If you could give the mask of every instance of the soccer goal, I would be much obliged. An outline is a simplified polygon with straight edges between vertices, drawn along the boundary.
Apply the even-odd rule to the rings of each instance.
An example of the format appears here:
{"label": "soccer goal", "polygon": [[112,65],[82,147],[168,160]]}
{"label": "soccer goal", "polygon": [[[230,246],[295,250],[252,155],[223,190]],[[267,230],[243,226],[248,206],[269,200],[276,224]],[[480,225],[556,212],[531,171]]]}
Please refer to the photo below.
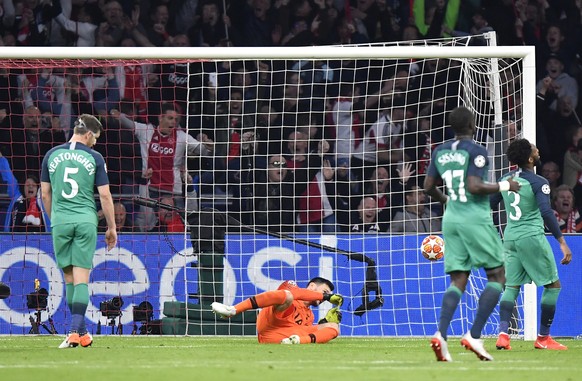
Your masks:
{"label": "soccer goal", "polygon": [[[460,104],[474,110],[478,129],[475,139],[490,151],[490,177],[492,181],[509,168],[503,152],[513,137],[522,136],[535,142],[535,72],[533,47],[494,47],[494,33],[470,38],[411,42],[389,45],[247,48],[73,48],[29,49],[4,47],[0,52],[4,91],[13,97],[5,103],[8,116],[28,117],[28,107],[38,107],[46,120],[40,131],[69,135],[71,123],[81,111],[99,114],[106,128],[107,142],[97,146],[107,160],[117,202],[123,204],[132,228],[120,236],[119,248],[112,254],[105,254],[100,241],[93,275],[91,315],[93,324],[125,325],[138,323],[132,308],[147,300],[169,334],[253,334],[255,317],[251,314],[229,322],[217,320],[210,314],[208,304],[217,299],[230,304],[277,286],[290,278],[302,285],[315,276],[327,277],[345,297],[342,335],[405,336],[430,336],[436,331],[441,296],[449,284],[441,261],[427,261],[417,249],[425,236],[440,233],[440,208],[418,192],[434,146],[452,137],[445,114]],[[0,265],[0,280],[10,283],[14,294],[25,297],[30,278],[49,282],[48,308],[57,323],[66,314],[62,281],[51,257],[50,238],[29,238],[12,234],[11,244],[3,238],[0,256],[15,259]],[[147,155],[153,143],[140,141],[134,126],[150,125],[153,132],[160,123],[161,105],[170,103],[179,116],[179,128],[212,148],[206,153],[188,143],[189,156],[170,164],[159,156],[158,166],[173,165],[177,187],[183,192],[164,198],[152,194]],[[487,278],[475,271],[452,325],[452,335],[461,335],[468,329]],[[518,299],[514,333],[529,339],[535,338],[537,297],[532,286]],[[26,332],[30,324],[27,313],[1,300],[0,333]],[[160,224],[162,212],[182,214],[184,223],[180,234]],[[99,305],[117,295],[125,301],[118,314],[108,315]],[[485,334],[496,335],[498,319],[494,314],[485,328]],[[25,159],[23,152],[11,145],[12,162]],[[10,137],[18,127],[6,122],[2,131]],[[23,266],[15,272],[10,268],[31,261],[39,268]],[[503,213],[494,213],[496,223],[503,225]],[[322,317],[330,306],[320,305],[318,314]]]}

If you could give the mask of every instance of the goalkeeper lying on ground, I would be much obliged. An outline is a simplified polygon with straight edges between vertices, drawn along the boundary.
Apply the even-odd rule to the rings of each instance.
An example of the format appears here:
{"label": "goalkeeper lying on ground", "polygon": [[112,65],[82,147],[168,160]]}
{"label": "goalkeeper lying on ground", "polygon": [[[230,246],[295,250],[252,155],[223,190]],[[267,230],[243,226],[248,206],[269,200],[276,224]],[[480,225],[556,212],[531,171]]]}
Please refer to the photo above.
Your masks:
{"label": "goalkeeper lying on ground", "polygon": [[[343,301],[343,296],[332,293],[334,286],[329,280],[319,277],[310,280],[306,288],[301,288],[293,281],[285,281],[275,290],[262,293],[245,300],[234,306],[229,306],[216,302],[210,304],[214,313],[226,318],[251,309],[262,308],[257,318],[258,342],[264,343],[300,344],[317,343],[325,343],[339,336],[339,324],[341,320],[341,313],[339,309]],[[310,306],[318,306],[324,300],[338,306],[331,309],[318,325],[313,325],[314,319]]]}

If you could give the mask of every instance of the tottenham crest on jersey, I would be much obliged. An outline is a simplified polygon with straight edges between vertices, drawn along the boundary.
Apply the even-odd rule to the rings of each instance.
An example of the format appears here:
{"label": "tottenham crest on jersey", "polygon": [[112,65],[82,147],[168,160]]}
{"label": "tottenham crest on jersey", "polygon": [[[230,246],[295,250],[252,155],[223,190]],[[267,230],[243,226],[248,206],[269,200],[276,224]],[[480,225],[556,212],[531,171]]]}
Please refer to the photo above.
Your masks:
{"label": "tottenham crest on jersey", "polygon": [[483,155],[479,155],[474,159],[474,163],[477,168],[482,168],[485,166],[486,162],[486,160],[484,156]]}

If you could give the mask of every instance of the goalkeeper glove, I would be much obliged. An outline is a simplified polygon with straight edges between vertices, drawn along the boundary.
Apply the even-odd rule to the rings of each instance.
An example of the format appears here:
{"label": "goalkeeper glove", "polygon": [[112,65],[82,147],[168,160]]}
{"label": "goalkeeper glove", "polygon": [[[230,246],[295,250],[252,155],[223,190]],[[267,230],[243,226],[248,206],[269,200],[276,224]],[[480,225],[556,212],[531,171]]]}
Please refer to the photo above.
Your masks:
{"label": "goalkeeper glove", "polygon": [[324,318],[319,321],[318,324],[331,323],[335,323],[339,324],[341,322],[342,318],[342,313],[339,309],[339,307],[335,307],[331,309],[330,309]]}
{"label": "goalkeeper glove", "polygon": [[343,303],[343,296],[342,296],[338,294],[328,294],[324,293],[323,295],[323,299],[324,301],[328,301],[332,304],[337,305],[338,307],[342,305]]}

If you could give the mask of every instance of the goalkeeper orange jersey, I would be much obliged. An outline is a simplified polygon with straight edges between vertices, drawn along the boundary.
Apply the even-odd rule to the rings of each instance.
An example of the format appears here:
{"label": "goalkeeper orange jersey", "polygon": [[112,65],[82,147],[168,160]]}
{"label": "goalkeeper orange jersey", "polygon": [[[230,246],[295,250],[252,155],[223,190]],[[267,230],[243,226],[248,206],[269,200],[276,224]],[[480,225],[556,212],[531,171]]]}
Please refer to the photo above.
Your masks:
{"label": "goalkeeper orange jersey", "polygon": [[258,341],[262,343],[278,343],[283,339],[295,334],[300,335],[304,335],[318,331],[317,325],[313,325],[314,321],[314,316],[312,310],[301,301],[293,301],[292,305],[286,310],[282,312],[277,312],[273,306],[262,309],[257,318],[257,323]]}

